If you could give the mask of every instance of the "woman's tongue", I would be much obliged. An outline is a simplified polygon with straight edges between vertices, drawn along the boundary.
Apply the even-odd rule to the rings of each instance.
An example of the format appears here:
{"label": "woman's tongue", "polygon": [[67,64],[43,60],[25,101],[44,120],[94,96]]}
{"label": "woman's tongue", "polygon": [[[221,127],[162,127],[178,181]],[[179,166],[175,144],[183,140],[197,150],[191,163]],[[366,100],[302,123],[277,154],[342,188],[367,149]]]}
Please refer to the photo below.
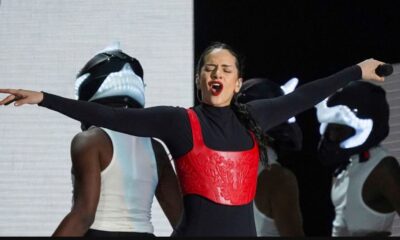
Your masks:
{"label": "woman's tongue", "polygon": [[221,94],[219,93],[221,93],[223,89],[223,85],[220,83],[212,83],[211,86],[211,93],[213,96],[217,96]]}

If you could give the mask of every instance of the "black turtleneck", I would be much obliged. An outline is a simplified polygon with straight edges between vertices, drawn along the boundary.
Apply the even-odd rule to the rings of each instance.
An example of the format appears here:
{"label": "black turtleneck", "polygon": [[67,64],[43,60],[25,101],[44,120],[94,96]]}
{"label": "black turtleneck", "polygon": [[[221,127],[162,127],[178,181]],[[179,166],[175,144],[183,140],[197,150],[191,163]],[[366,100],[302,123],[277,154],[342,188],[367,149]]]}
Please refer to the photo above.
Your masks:
{"label": "black turtleneck", "polygon": [[[80,121],[137,136],[158,138],[165,142],[173,157],[177,159],[191,150],[193,146],[192,135],[188,115],[185,108],[161,106],[142,109],[130,109],[114,108],[90,102],[78,101],[64,98],[50,94],[44,92],[44,98],[40,105],[59,112]],[[353,66],[331,76],[303,85],[292,93],[278,98],[252,101],[247,104],[250,112],[260,126],[265,131],[283,122],[297,114],[312,107],[351,81],[361,79],[361,69],[357,66]],[[190,195],[184,198],[185,210],[182,222],[177,230],[177,235],[196,236],[206,235],[215,236],[254,236],[255,229],[251,203],[244,206],[234,207],[217,204],[198,196]],[[199,119],[205,143],[210,149],[229,151],[240,151],[252,148],[253,143],[250,135],[235,115],[230,107],[219,108],[203,104],[193,108]]]}

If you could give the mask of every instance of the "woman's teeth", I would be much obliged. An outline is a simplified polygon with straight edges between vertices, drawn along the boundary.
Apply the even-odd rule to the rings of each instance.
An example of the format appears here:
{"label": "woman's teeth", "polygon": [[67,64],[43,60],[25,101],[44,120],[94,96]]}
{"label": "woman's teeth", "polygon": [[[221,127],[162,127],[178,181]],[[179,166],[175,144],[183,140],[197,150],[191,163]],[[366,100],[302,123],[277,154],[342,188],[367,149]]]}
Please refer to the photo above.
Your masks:
{"label": "woman's teeth", "polygon": [[212,86],[213,89],[217,90],[221,89],[222,85],[218,83],[213,83]]}
{"label": "woman's teeth", "polygon": [[215,96],[217,96],[222,92],[223,86],[221,83],[212,83],[211,86],[211,93]]}

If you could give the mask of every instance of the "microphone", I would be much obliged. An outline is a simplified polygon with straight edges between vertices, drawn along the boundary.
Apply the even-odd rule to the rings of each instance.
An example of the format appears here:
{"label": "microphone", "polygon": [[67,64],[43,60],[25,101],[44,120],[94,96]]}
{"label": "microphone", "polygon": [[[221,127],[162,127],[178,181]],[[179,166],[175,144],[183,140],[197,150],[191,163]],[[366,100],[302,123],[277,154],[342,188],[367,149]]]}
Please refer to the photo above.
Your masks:
{"label": "microphone", "polygon": [[379,65],[375,70],[375,72],[378,76],[382,77],[385,77],[391,75],[393,72],[393,66],[390,64],[383,64]]}

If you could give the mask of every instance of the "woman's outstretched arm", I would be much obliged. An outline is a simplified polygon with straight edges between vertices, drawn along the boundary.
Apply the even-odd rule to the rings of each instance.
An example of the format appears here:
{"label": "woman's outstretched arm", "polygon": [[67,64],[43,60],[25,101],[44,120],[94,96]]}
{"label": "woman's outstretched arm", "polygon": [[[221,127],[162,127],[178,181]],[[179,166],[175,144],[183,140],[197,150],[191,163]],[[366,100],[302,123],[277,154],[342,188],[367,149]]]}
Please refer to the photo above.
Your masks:
{"label": "woman's outstretched arm", "polygon": [[349,83],[360,79],[378,81],[382,81],[385,79],[375,74],[375,70],[382,62],[371,59],[365,61],[341,71],[328,77],[313,81],[300,87],[290,94],[276,98],[257,100],[247,103],[249,110],[254,118],[264,131],[265,131],[312,107],[341,88],[346,86]]}
{"label": "woman's outstretched arm", "polygon": [[0,101],[0,105],[6,105],[14,101],[14,106],[20,106],[26,104],[36,104],[59,112],[67,116],[82,122],[86,122],[99,127],[104,127],[113,130],[141,137],[155,137],[163,140],[167,140],[169,136],[178,134],[178,123],[182,121],[182,108],[174,107],[155,107],[142,109],[130,108],[126,109],[122,108],[115,108],[91,102],[81,101],[66,98],[43,92],[39,92],[27,90],[5,89],[0,89],[0,93],[5,93],[10,95]]}

